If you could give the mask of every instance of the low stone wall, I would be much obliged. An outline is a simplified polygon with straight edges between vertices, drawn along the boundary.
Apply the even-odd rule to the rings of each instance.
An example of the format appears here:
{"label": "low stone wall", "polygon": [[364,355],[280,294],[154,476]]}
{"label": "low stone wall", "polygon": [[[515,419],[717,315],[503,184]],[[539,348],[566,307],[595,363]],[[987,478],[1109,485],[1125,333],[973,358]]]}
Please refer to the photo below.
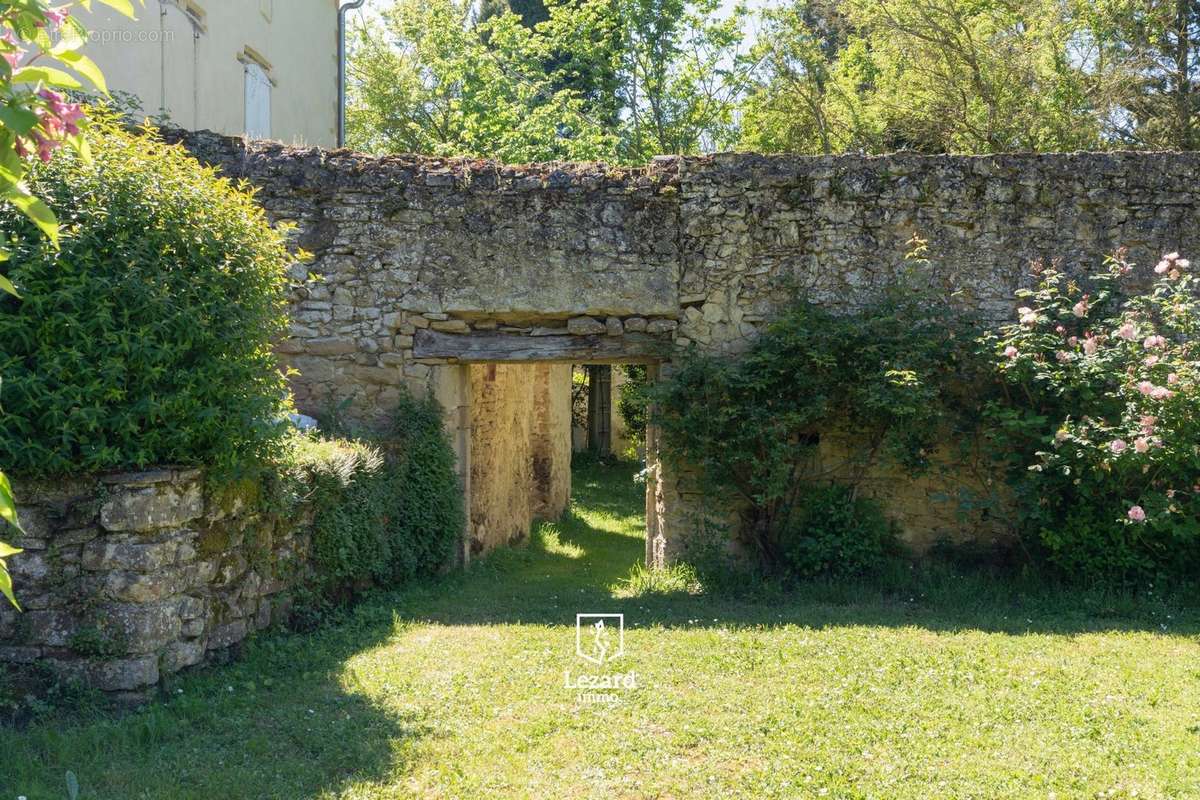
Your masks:
{"label": "low stone wall", "polygon": [[140,697],[167,675],[220,656],[252,633],[284,618],[291,607],[286,589],[302,572],[308,546],[307,515],[302,509],[292,521],[261,515],[238,500],[222,502],[208,493],[200,470],[163,469],[43,483],[17,481],[19,516],[26,534],[13,543],[26,551],[9,562],[25,613],[0,603],[0,661],[43,665],[108,692]]}

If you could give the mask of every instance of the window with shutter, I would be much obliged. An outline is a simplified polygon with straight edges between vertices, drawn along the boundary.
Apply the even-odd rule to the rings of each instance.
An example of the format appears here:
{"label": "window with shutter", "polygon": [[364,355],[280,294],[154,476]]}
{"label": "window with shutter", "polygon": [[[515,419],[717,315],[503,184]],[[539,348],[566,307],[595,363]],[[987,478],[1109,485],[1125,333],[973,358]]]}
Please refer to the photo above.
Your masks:
{"label": "window with shutter", "polygon": [[264,68],[259,64],[252,61],[245,63],[245,132],[248,137],[256,139],[271,139],[271,81]]}

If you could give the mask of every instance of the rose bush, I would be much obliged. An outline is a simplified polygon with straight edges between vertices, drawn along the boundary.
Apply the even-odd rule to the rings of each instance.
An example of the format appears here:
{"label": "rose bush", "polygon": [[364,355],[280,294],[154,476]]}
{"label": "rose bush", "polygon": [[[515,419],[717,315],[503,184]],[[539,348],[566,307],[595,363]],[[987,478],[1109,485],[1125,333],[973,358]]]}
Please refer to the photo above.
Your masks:
{"label": "rose bush", "polygon": [[1012,468],[1023,532],[1051,563],[1071,574],[1102,580],[1130,581],[1193,570],[1200,561],[1200,347],[1195,335],[1200,323],[1197,280],[1187,259],[1170,252],[1151,269],[1139,270],[1120,254],[1108,260],[1103,270],[1078,283],[1054,267],[1036,267],[1037,287],[1019,292],[1018,320],[986,338],[1003,381],[1004,397],[988,407],[986,425],[1000,458]]}

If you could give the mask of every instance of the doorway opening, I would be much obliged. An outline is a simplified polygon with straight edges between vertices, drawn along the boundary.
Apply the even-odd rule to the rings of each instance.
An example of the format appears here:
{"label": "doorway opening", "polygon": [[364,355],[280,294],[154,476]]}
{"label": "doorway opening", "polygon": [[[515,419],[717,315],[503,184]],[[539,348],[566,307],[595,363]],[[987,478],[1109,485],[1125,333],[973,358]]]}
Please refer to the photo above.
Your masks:
{"label": "doorway opening", "polygon": [[[646,511],[654,507],[657,486],[646,461],[654,456],[646,441],[654,433],[645,429],[645,415],[636,413],[646,385],[658,372],[655,364],[539,362],[489,362],[463,365],[467,411],[464,479],[469,511],[464,561],[500,546],[523,543],[537,521],[559,519],[569,509],[572,487],[572,461],[582,459],[597,467],[619,463],[623,471],[646,482]],[[630,467],[633,459],[643,462],[636,470]]]}

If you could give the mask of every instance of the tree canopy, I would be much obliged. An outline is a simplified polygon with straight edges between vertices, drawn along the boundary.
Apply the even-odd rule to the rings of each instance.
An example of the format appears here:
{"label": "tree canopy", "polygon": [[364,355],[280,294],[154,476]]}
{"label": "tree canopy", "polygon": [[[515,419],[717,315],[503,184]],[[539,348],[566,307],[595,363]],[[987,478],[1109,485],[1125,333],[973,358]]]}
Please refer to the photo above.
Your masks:
{"label": "tree canopy", "polygon": [[506,160],[599,159],[638,164],[659,153],[692,153],[728,149],[807,153],[858,151],[991,152],[1127,148],[1194,149],[1200,146],[1200,0],[787,0],[751,14],[742,5],[730,9],[710,0],[391,0],[380,18],[358,28],[351,64],[350,131],[352,145],[372,151],[484,156]]}

